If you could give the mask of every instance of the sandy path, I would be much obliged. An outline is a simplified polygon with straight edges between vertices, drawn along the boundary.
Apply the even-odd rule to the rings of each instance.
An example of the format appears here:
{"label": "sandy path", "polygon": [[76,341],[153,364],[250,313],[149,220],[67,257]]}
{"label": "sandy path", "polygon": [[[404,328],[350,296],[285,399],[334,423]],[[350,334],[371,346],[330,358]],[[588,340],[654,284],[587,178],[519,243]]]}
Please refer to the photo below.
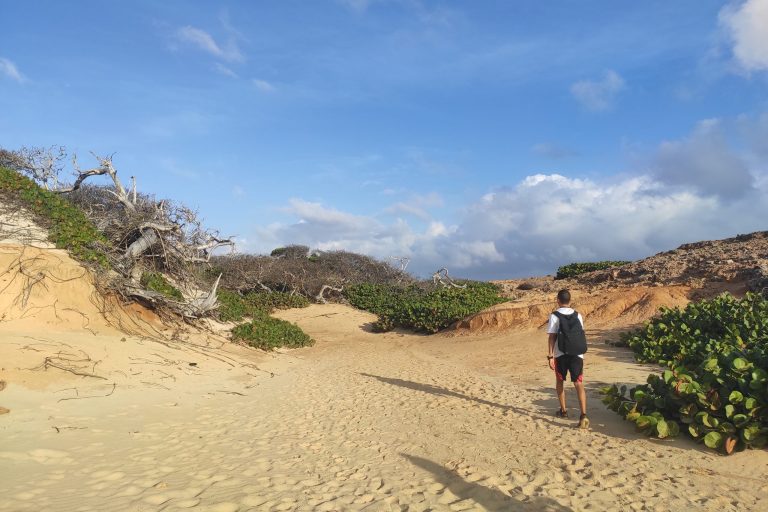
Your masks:
{"label": "sandy path", "polygon": [[[169,390],[140,388],[119,392],[105,399],[56,402],[39,393],[8,386],[14,413],[0,418],[0,510],[108,511],[113,510],[368,510],[372,511],[481,510],[760,510],[759,500],[768,498],[768,458],[764,452],[749,452],[726,458],[706,453],[689,441],[654,442],[634,436],[629,426],[607,413],[593,398],[594,428],[590,433],[576,430],[573,422],[551,417],[554,401],[545,376],[532,366],[538,337],[526,333],[512,338],[479,340],[435,339],[400,334],[374,335],[361,329],[371,316],[340,306],[315,306],[281,313],[282,317],[296,321],[319,341],[317,346],[281,356],[274,378],[262,377],[238,388],[245,396],[183,386]],[[637,371],[613,352],[594,351],[594,370],[604,376],[637,375]],[[507,367],[495,365],[502,346],[521,356],[520,375],[511,379]]]}

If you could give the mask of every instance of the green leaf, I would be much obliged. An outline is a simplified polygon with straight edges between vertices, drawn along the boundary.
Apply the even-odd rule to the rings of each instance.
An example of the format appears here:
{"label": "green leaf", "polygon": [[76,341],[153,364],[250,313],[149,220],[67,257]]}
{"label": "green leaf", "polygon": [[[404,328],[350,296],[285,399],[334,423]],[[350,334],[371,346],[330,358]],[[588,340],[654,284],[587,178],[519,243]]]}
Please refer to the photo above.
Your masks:
{"label": "green leaf", "polygon": [[756,439],[760,433],[760,429],[759,426],[752,424],[743,429],[741,433],[743,440],[749,443]]}
{"label": "green leaf", "polygon": [[636,419],[636,425],[638,430],[643,431],[647,433],[657,425],[658,421],[656,417],[643,415]]}
{"label": "green leaf", "polygon": [[693,438],[698,438],[703,435],[706,431],[704,427],[702,425],[695,423],[693,423],[689,425],[688,430],[690,434]]}
{"label": "green leaf", "polygon": [[658,438],[664,438],[669,437],[670,433],[670,428],[668,424],[665,420],[659,420],[656,425],[656,430]]}
{"label": "green leaf", "polygon": [[731,434],[736,433],[737,429],[732,423],[726,422],[724,422],[719,425],[717,429],[719,432]]}
{"label": "green leaf", "polygon": [[676,437],[680,432],[680,428],[677,422],[671,421],[672,422],[667,422],[667,423],[669,430],[669,437]]}
{"label": "green leaf", "polygon": [[747,368],[749,364],[745,359],[741,358],[735,358],[732,363],[732,368],[738,371],[742,371],[746,369]]}
{"label": "green leaf", "polygon": [[735,414],[732,419],[735,426],[740,428],[741,427],[745,425],[750,421],[750,417],[746,415],[742,414]]}
{"label": "green leaf", "polygon": [[709,432],[704,438],[704,442],[706,446],[710,448],[715,449],[719,448],[724,443],[724,438],[721,433],[717,432]]}

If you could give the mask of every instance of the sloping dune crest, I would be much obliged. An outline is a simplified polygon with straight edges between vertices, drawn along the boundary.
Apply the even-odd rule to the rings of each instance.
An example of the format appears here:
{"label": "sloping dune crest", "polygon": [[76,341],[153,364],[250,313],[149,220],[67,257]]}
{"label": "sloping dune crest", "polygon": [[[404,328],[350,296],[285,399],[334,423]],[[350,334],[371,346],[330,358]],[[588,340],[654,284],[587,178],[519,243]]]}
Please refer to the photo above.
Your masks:
{"label": "sloping dune crest", "polygon": [[[573,306],[589,319],[589,327],[602,329],[623,328],[639,324],[654,316],[661,306],[671,307],[682,306],[690,302],[691,288],[684,286],[673,286],[669,287],[640,287],[621,289],[600,290],[592,293],[575,291]],[[480,332],[527,330],[542,327],[547,320],[550,312],[557,307],[551,297],[545,297],[540,294],[529,299],[502,303],[475,314],[456,324],[455,332],[466,334]]]}

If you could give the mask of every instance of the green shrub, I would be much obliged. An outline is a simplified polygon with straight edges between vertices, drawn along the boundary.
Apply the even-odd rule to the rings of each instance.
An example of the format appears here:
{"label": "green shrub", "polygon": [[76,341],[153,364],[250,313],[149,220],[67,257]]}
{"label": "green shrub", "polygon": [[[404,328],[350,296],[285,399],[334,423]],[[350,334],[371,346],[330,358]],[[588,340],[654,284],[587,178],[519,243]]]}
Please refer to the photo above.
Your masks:
{"label": "green shrub", "polygon": [[245,341],[250,345],[257,348],[268,350],[283,346],[293,348],[311,345],[315,342],[297,326],[288,322],[271,317],[269,314],[276,309],[284,309],[309,306],[309,302],[305,297],[281,292],[263,293],[252,292],[244,295],[227,290],[219,290],[218,294],[219,306],[219,318],[223,321],[240,321],[247,317],[251,317],[251,321],[237,325],[232,330],[233,339]]}
{"label": "green shrub", "polygon": [[222,321],[238,321],[243,319],[248,313],[248,309],[242,296],[235,292],[220,289],[217,294],[218,302],[219,305],[218,310],[219,319]]}
{"label": "green shrub", "polygon": [[604,403],[627,419],[636,423],[638,430],[648,435],[659,437],[672,436],[683,430],[700,443],[728,454],[747,448],[759,448],[768,445],[768,299],[758,294],[748,294],[741,300],[728,295],[690,304],[684,309],[662,309],[660,316],[639,329],[624,336],[624,341],[635,351],[638,360],[659,363],[668,368],[660,375],[650,374],[646,384],[629,390],[615,385],[602,390]]}
{"label": "green shrub", "polygon": [[233,339],[245,341],[253,347],[268,350],[280,347],[296,348],[313,345],[314,340],[295,325],[289,322],[271,317],[263,313],[258,315],[250,322],[238,325],[232,331]]}
{"label": "green shrub", "polygon": [[369,311],[378,315],[380,319],[373,325],[376,331],[387,331],[397,327],[404,327],[418,332],[433,333],[448,327],[457,321],[506,300],[499,295],[500,289],[495,284],[479,282],[466,282],[466,288],[438,288],[430,291],[416,285],[404,287],[370,284],[353,285],[345,290],[345,295],[350,304],[357,308]]}
{"label": "green shrub", "polygon": [[628,261],[601,261],[599,262],[590,262],[572,263],[558,268],[555,279],[563,279],[577,276],[589,272],[606,269],[618,266],[622,266],[632,262]]}
{"label": "green shrub", "polygon": [[661,308],[659,316],[648,322],[642,328],[621,335],[620,342],[631,348],[639,361],[656,363],[664,365],[668,363],[676,365],[695,366],[712,354],[731,351],[735,347],[748,349],[766,342],[768,334],[768,301],[764,296],[757,294],[748,294],[742,299],[738,299],[729,294],[723,294],[713,299],[690,303],[684,309],[676,308]]}
{"label": "green shrub", "polygon": [[246,317],[254,317],[261,314],[268,314],[277,309],[284,309],[306,307],[310,304],[306,297],[280,292],[264,293],[252,292],[244,295],[228,290],[218,290],[219,318],[223,321],[239,321]]}
{"label": "green shrub", "polygon": [[82,211],[57,194],[43,189],[31,180],[11,170],[0,167],[0,193],[6,193],[20,200],[23,206],[44,222],[49,231],[49,239],[59,248],[67,250],[74,258],[84,262],[96,263],[104,268],[110,267],[104,250],[99,250],[97,246],[107,247],[107,241],[87,218]]}
{"label": "green shrub", "polygon": [[263,293],[255,292],[244,294],[243,300],[249,308],[270,312],[276,309],[287,309],[308,307],[310,303],[306,297],[300,295],[280,292]]}
{"label": "green shrub", "polygon": [[141,285],[145,287],[145,289],[160,293],[169,298],[181,301],[185,300],[182,293],[175,287],[161,274],[157,272],[146,272],[142,274],[140,281]]}

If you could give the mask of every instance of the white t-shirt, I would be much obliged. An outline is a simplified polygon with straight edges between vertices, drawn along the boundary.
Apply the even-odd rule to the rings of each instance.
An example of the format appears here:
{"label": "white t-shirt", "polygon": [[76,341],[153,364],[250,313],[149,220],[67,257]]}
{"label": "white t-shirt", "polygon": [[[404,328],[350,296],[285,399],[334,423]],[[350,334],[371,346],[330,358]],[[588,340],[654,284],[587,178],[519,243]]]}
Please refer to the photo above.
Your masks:
{"label": "white t-shirt", "polygon": [[[550,315],[547,333],[550,334],[557,334],[559,330],[559,319],[554,313]],[[567,307],[562,307],[557,310],[560,314],[569,315],[574,313],[574,309]],[[560,350],[557,342],[555,342],[553,356],[557,358],[565,354]],[[579,312],[578,317],[583,329],[584,324],[582,315]],[[583,353],[578,357],[584,358]]]}

